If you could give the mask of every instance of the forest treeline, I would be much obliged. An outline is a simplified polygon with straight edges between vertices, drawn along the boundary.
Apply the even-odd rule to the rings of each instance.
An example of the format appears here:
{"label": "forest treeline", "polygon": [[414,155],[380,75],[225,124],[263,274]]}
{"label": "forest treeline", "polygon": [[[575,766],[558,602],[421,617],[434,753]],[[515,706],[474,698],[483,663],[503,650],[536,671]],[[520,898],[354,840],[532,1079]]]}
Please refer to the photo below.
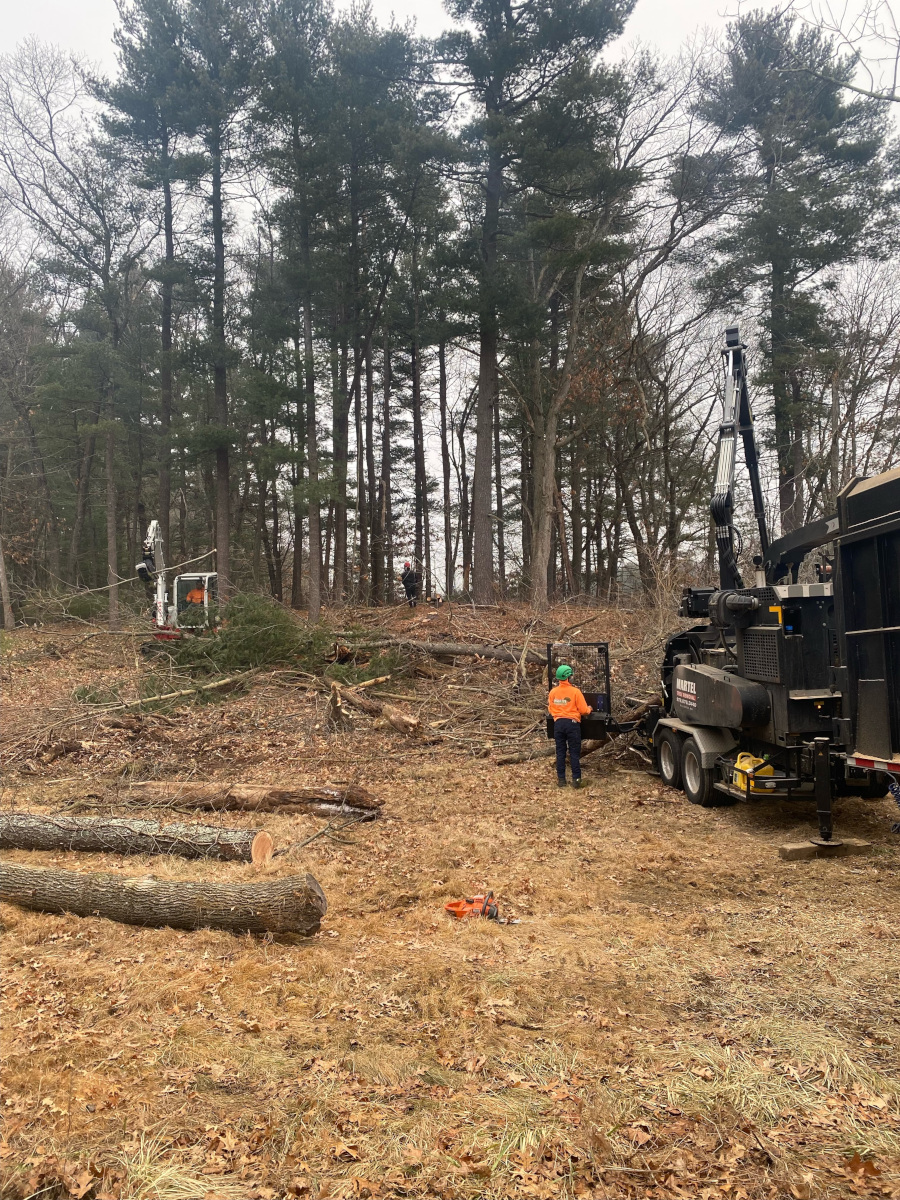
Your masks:
{"label": "forest treeline", "polygon": [[30,41],[0,63],[0,468],[2,559],[13,595],[103,588],[113,623],[149,520],[159,519],[169,562],[189,561],[215,547],[221,592],[257,586],[316,619],[324,602],[389,603],[401,561],[415,560],[428,593],[524,597],[540,608],[559,595],[616,597],[624,587],[652,592],[682,574],[710,567],[710,465],[719,419],[721,329],[738,316],[752,352],[755,405],[770,478],[771,522],[787,532],[830,507],[847,479],[896,464],[900,442],[900,287],[897,269],[898,148],[887,103],[847,88],[855,66],[824,31],[785,12],[743,14],[716,45],[697,42],[673,60],[603,53],[628,27],[630,0],[446,0],[452,28],[435,41],[377,22],[365,4],[335,13],[325,0],[124,0],[115,37],[119,67],[111,80],[47,45]]}

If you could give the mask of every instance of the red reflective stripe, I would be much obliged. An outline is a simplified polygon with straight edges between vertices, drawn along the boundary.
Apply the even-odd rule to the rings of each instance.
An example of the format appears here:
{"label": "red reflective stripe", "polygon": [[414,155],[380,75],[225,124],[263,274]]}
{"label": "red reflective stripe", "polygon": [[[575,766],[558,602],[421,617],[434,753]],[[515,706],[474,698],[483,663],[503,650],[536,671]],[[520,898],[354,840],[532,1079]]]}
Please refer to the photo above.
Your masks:
{"label": "red reflective stripe", "polygon": [[858,758],[850,760],[853,764],[858,767],[871,769],[875,767],[875,761],[871,759],[865,759],[856,757]]}
{"label": "red reflective stripe", "polygon": [[900,763],[887,763],[886,766],[888,771],[900,773]]}

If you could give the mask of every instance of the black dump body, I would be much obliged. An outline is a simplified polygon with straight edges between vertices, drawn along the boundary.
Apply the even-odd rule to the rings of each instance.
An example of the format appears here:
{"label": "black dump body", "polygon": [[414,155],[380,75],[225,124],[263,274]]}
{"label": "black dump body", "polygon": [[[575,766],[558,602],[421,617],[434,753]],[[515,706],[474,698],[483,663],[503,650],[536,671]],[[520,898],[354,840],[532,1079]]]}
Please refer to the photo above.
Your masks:
{"label": "black dump body", "polygon": [[847,701],[844,707],[844,740],[849,753],[900,765],[900,467],[879,476],[849,485],[839,499],[836,575],[836,600],[841,662],[839,681]]}

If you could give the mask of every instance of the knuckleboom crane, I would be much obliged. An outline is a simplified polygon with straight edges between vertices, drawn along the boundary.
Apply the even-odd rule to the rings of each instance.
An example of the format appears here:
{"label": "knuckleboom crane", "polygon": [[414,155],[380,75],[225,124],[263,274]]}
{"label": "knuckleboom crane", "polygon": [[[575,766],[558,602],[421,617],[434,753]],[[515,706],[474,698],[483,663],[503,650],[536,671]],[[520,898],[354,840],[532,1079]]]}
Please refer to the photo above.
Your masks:
{"label": "knuckleboom crane", "polygon": [[725,346],[722,351],[725,367],[725,387],[723,420],[719,431],[714,488],[710,509],[714,521],[719,562],[720,588],[743,588],[743,581],[734,550],[734,488],[738,434],[742,440],[745,460],[750,481],[754,513],[763,557],[768,552],[770,539],[766,519],[759,469],[759,458],[747,383],[745,348],[740,339],[739,326],[732,326],[725,330]]}
{"label": "knuckleboom crane", "polygon": [[[883,797],[891,780],[900,781],[900,467],[868,480],[853,479],[840,494],[836,513],[772,541],[767,526],[747,377],[746,351],[737,326],[727,328],[722,352],[725,371],[724,415],[719,431],[711,506],[719,564],[719,587],[685,587],[680,614],[707,620],[669,638],[661,667],[664,704],[650,712],[643,727],[665,783],[682,788],[691,802],[708,807],[766,795],[815,800],[819,826],[818,848],[833,849],[841,844],[832,835],[832,796],[846,794]],[[760,545],[752,586],[745,587],[735,548],[734,484],[738,441],[742,442]],[[800,568],[809,553],[832,542],[835,556],[816,565],[816,583],[799,583]]]}

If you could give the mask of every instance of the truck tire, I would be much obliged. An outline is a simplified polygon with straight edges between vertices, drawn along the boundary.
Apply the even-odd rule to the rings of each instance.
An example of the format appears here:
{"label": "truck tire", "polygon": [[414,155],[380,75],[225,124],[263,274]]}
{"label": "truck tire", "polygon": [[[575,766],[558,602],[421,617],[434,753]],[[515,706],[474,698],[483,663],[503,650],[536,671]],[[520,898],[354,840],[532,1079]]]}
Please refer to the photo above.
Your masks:
{"label": "truck tire", "polygon": [[688,737],[681,748],[683,789],[690,803],[705,807],[715,807],[732,803],[731,799],[722,793],[716,791],[714,787],[715,769],[703,767],[700,748],[693,737]]}
{"label": "truck tire", "polygon": [[682,737],[674,730],[664,725],[654,737],[655,743],[657,764],[662,781],[668,786],[677,789],[682,789]]}
{"label": "truck tire", "polygon": [[844,787],[844,794],[864,799],[871,799],[875,800],[882,799],[887,795],[890,777],[883,773],[871,772],[867,782],[860,780],[858,784],[854,781],[847,781]]}
{"label": "truck tire", "polygon": [[890,776],[883,772],[869,771],[864,778],[850,778],[839,781],[834,787],[834,795],[840,797],[855,797],[863,799],[882,799],[887,794],[890,781]]}

